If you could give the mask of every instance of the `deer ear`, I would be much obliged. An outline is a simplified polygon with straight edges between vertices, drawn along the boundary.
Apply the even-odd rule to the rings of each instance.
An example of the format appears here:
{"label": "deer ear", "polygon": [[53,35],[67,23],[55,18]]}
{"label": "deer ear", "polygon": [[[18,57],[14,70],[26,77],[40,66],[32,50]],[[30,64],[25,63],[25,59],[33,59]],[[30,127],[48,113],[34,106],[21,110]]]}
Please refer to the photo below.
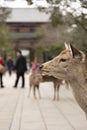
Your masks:
{"label": "deer ear", "polygon": [[68,44],[65,42],[64,44],[66,49],[69,49],[69,44]]}
{"label": "deer ear", "polygon": [[80,51],[74,47],[73,46],[72,44],[68,45],[70,46],[71,56],[72,54],[73,58],[77,58],[76,57],[80,59],[82,61],[84,61],[86,57],[84,53],[81,51]]}

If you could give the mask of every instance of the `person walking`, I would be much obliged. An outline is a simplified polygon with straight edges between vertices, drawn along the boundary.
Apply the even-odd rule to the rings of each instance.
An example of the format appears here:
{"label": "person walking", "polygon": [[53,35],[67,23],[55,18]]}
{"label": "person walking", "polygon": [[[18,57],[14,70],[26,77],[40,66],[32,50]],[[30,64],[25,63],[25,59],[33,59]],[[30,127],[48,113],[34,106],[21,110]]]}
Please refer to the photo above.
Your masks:
{"label": "person walking", "polygon": [[8,56],[7,63],[7,67],[9,75],[11,76],[13,67],[13,61],[11,56]]}
{"label": "person walking", "polygon": [[27,70],[27,66],[25,57],[23,56],[22,55],[21,51],[19,50],[16,51],[16,57],[17,55],[16,61],[14,66],[14,70],[16,70],[16,79],[15,83],[14,88],[17,88],[18,82],[20,77],[22,77],[22,86],[20,87],[24,88],[25,84],[25,79],[24,74]]}
{"label": "person walking", "polygon": [[[4,73],[0,72],[0,82],[1,88],[4,88],[3,81],[3,74]],[[0,57],[0,65],[4,66],[4,61],[1,55]]]}

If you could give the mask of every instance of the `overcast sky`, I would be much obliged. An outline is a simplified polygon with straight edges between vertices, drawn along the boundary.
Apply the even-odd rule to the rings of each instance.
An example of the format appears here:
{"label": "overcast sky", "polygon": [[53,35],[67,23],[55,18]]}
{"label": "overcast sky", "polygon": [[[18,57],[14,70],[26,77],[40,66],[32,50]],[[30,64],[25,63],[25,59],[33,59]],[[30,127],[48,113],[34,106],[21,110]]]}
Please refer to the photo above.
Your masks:
{"label": "overcast sky", "polygon": [[[9,0],[5,1],[7,0],[3,1],[5,0],[0,0],[0,5],[2,5],[7,6],[13,8],[31,8],[40,6],[41,8],[41,6],[44,7],[42,6],[47,7],[50,5],[45,1],[47,0],[33,0],[33,4],[32,5],[28,5],[27,1],[25,0],[15,0],[13,1]],[[66,10],[71,12],[74,8],[76,10],[76,14],[80,14],[80,12],[86,13],[87,15],[87,9],[83,9],[81,8],[79,0],[76,1],[78,2],[72,2],[71,4],[71,1],[67,0],[70,2],[70,7],[66,8],[65,3],[61,5],[61,9],[64,9],[62,10],[66,9]]]}
{"label": "overcast sky", "polygon": [[5,0],[0,0],[0,4],[3,5],[5,5],[13,8],[16,7],[20,7],[18,8],[25,7],[25,8],[32,7],[43,6],[48,7],[49,4],[45,1],[47,0],[33,0],[33,5],[28,5],[27,1],[25,0],[18,0],[10,1],[12,0],[3,1]]}

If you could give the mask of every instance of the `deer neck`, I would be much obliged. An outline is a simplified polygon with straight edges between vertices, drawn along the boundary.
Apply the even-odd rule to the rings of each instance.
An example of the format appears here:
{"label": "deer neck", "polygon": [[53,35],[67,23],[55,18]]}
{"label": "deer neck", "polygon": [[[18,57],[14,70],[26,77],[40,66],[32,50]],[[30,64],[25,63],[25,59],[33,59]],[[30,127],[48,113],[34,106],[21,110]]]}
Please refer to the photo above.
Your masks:
{"label": "deer neck", "polygon": [[73,73],[72,79],[71,77],[70,82],[72,85],[74,89],[74,85],[76,88],[76,84],[79,88],[79,86],[83,86],[83,85],[87,86],[87,69],[85,64],[82,64],[78,66],[77,69],[78,70],[75,70],[71,73]]}
{"label": "deer neck", "polygon": [[85,64],[81,64],[79,67],[78,71],[76,73],[75,72],[72,73],[75,73],[74,75],[72,78],[73,79],[69,79],[71,80],[69,81],[72,88],[75,94],[79,92],[77,91],[83,91],[81,92],[85,91],[87,94],[87,66]]}

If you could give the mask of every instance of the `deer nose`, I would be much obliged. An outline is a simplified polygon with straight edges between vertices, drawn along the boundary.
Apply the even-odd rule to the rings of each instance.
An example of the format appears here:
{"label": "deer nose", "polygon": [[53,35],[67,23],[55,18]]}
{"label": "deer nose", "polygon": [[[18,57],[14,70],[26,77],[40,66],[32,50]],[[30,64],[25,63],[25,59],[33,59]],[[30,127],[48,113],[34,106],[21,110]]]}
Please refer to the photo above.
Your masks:
{"label": "deer nose", "polygon": [[38,68],[42,69],[43,67],[43,65],[39,65],[41,66]]}

